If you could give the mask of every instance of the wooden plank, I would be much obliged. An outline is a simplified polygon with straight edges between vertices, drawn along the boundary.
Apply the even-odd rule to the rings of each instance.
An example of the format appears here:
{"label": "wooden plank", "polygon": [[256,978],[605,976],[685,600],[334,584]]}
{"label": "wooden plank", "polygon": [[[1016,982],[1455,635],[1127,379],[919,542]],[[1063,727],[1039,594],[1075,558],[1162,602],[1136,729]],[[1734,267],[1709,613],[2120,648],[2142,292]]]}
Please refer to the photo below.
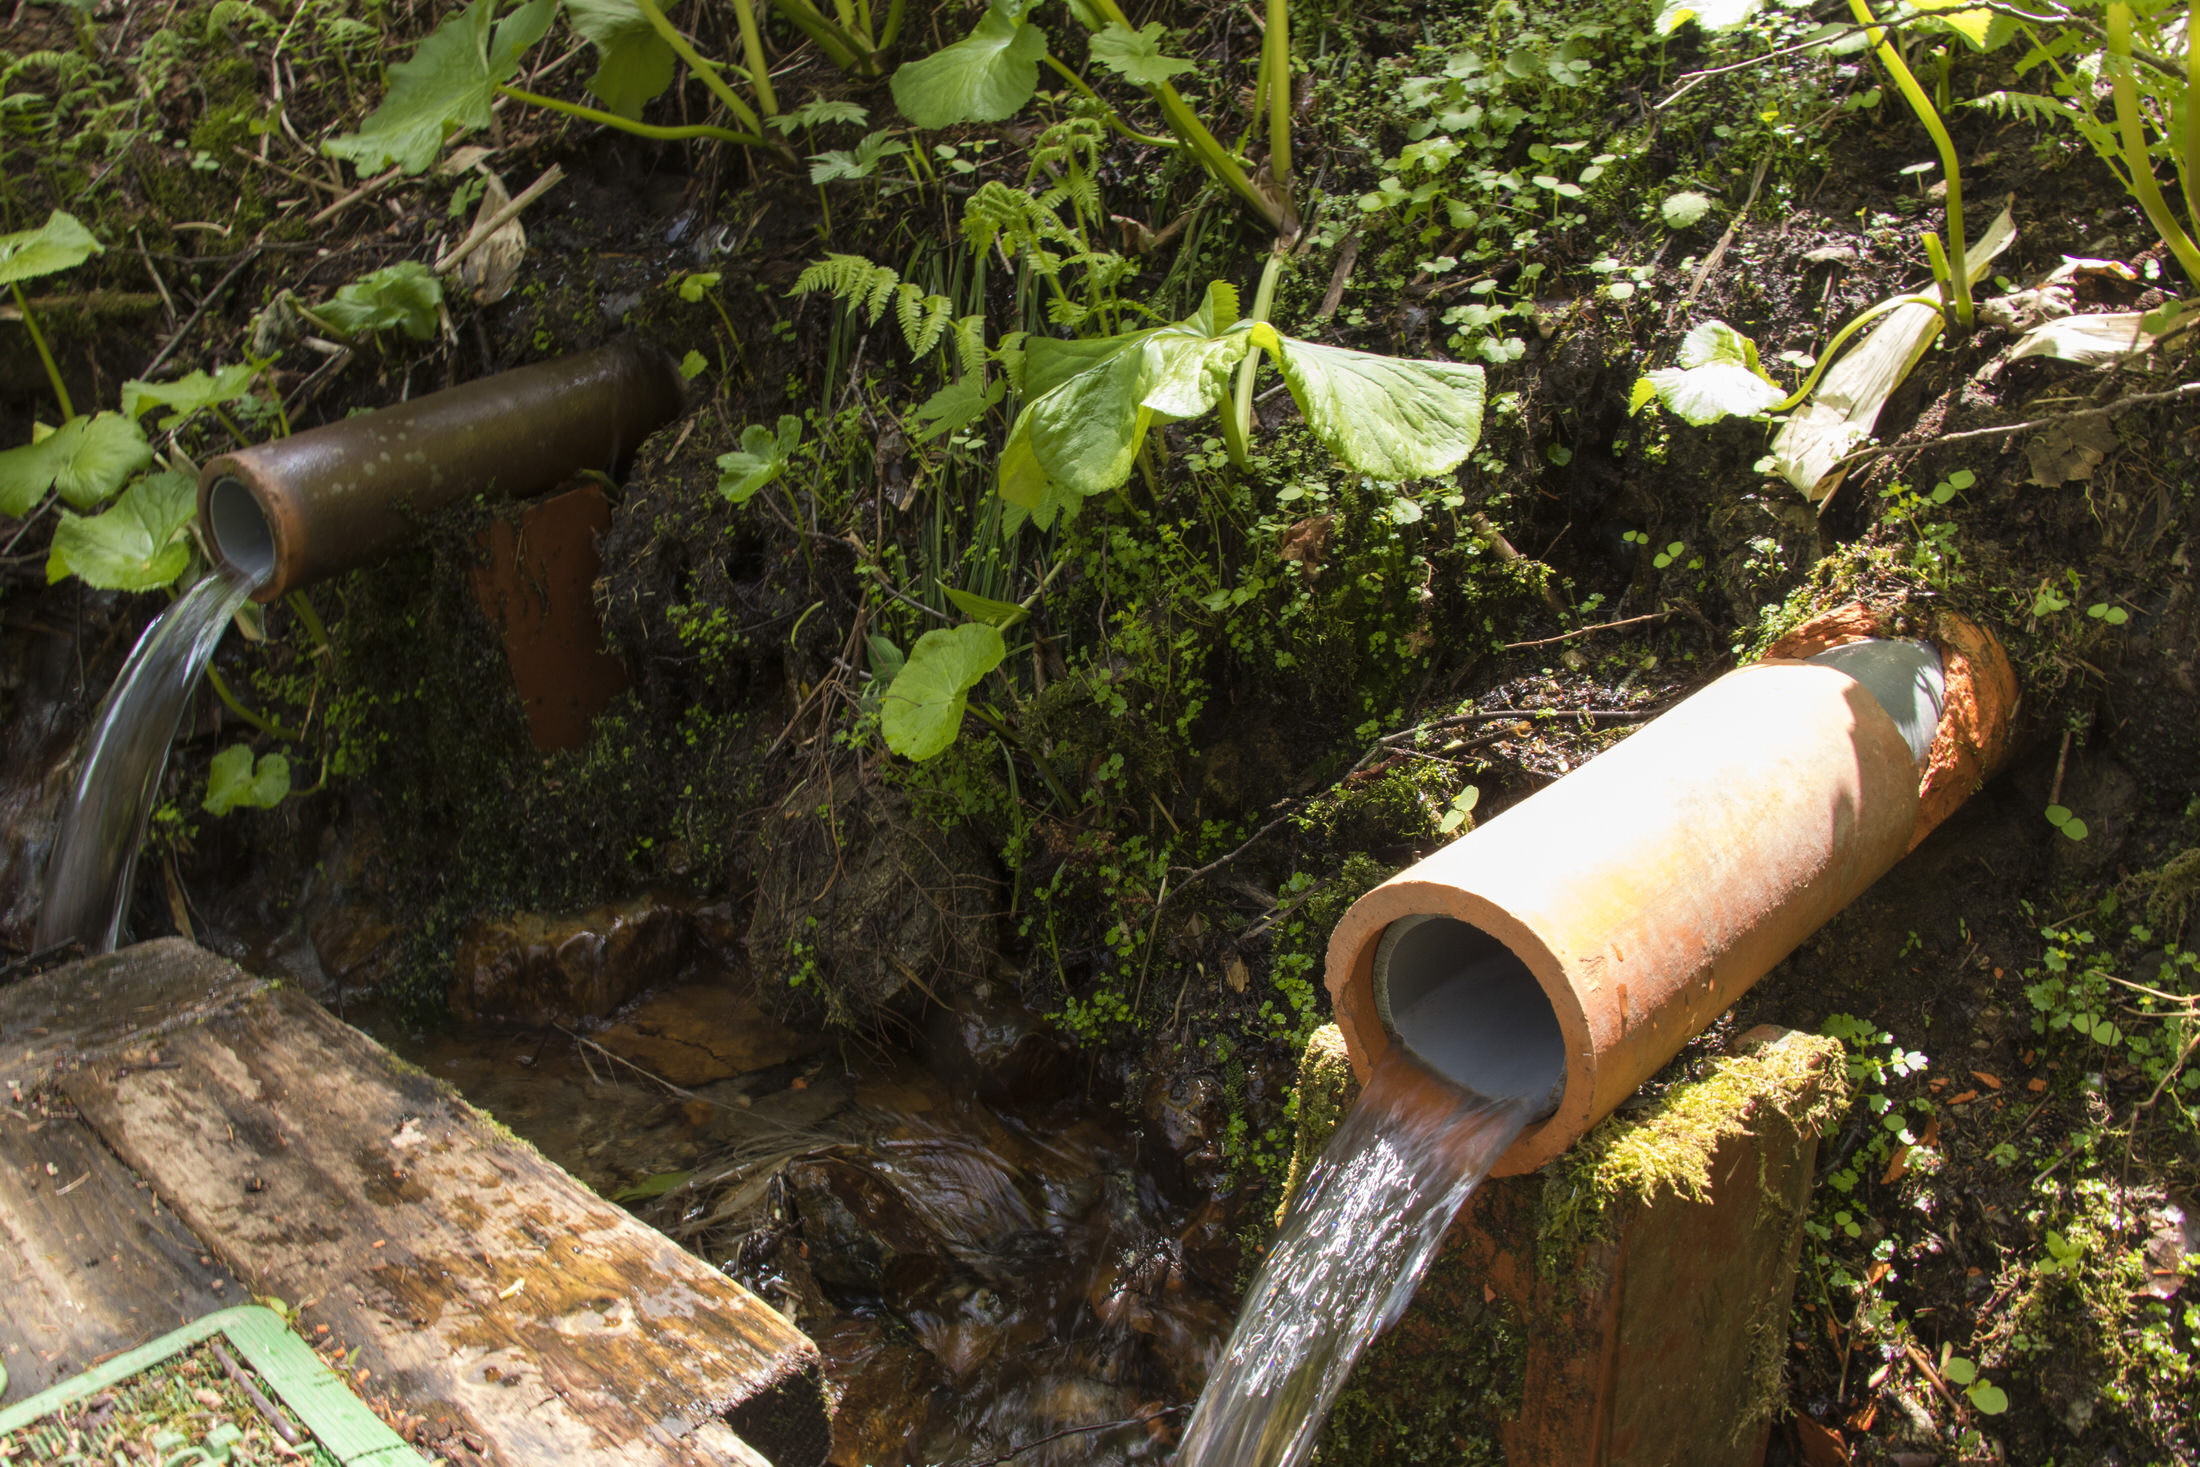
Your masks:
{"label": "wooden plank", "polygon": [[309,1321],[326,1322],[418,1412],[449,1412],[490,1443],[500,1462],[696,1463],[742,1461],[735,1430],[777,1467],[816,1467],[830,1446],[817,1348],[767,1305],[618,1208],[606,1203],[443,1087],[290,989],[252,992],[198,1024],[161,1037],[162,1069],[133,1069],[111,1056],[91,1058],[62,1082],[82,1113],[254,1290],[301,1302]]}
{"label": "wooden plank", "polygon": [[6,1400],[24,1399],[121,1351],[133,1348],[205,1314],[249,1299],[246,1293],[148,1187],[132,1176],[90,1129],[65,1109],[50,1111],[33,1096],[24,1105],[0,1107],[0,1310],[0,1361],[7,1369]]}
{"label": "wooden plank", "polygon": [[0,988],[0,1086],[28,1090],[47,1075],[80,1062],[85,1056],[128,1044],[154,1041],[163,1031],[191,1024],[265,984],[236,966],[182,938],[166,938],[77,962]]}

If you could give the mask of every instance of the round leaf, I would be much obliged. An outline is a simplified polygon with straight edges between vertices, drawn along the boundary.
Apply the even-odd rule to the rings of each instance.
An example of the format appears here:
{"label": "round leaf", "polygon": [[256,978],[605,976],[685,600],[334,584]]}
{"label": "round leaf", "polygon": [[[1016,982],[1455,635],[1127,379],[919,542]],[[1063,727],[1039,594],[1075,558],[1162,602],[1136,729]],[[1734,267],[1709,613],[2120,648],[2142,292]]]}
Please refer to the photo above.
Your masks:
{"label": "round leaf", "polygon": [[279,753],[266,754],[255,763],[250,747],[240,743],[218,752],[209,768],[208,787],[201,808],[219,817],[240,806],[269,809],[281,802],[291,791],[291,775],[287,757]]}
{"label": "round leaf", "polygon": [[1700,191],[1684,190],[1669,196],[1660,205],[1661,216],[1668,228],[1678,230],[1691,227],[1702,219],[1712,207],[1712,200]]}
{"label": "round leaf", "polygon": [[1966,1395],[1975,1409],[1985,1415],[1993,1416],[2003,1414],[2008,1408],[2009,1402],[2006,1393],[2000,1388],[1987,1381],[1978,1381],[1966,1389]]}
{"label": "round leaf", "polygon": [[73,268],[103,248],[84,226],[70,214],[55,209],[41,227],[0,236],[0,284],[9,284]]}
{"label": "round leaf", "polygon": [[927,128],[1005,120],[1020,110],[1036,90],[1039,65],[1048,48],[1044,33],[1024,20],[1024,5],[1017,0],[994,0],[969,37],[897,69],[890,85],[897,106],[912,123]]}
{"label": "round leaf", "polygon": [[999,629],[977,621],[950,628],[935,628],[919,639],[883,697],[883,730],[890,749],[915,761],[934,757],[952,745],[959,731],[969,690],[1001,662],[1007,650]]}

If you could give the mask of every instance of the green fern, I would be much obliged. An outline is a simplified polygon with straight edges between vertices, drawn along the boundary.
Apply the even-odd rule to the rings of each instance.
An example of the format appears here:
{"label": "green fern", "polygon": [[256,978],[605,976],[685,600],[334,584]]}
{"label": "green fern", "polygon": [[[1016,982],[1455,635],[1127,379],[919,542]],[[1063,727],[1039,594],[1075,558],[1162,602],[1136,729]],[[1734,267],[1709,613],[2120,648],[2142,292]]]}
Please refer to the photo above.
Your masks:
{"label": "green fern", "polygon": [[[834,253],[806,268],[796,281],[791,294],[829,293],[851,310],[863,314],[867,324],[876,325],[891,304],[899,326],[912,354],[920,357],[935,348],[956,324],[953,302],[946,296],[926,293],[916,285],[902,281],[896,270],[855,255]],[[982,344],[982,321],[978,329]]]}

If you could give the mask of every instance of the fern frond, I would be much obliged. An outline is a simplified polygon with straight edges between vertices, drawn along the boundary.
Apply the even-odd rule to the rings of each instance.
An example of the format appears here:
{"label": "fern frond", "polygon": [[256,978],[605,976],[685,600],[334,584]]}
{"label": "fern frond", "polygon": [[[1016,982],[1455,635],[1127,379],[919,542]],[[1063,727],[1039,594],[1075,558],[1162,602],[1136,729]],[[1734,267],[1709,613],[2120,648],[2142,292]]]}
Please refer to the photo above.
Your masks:
{"label": "fern frond", "polygon": [[984,317],[982,313],[974,313],[963,317],[954,323],[954,344],[962,375],[982,374],[988,357],[985,341]]}
{"label": "fern frond", "polygon": [[[887,266],[877,265],[859,255],[833,253],[804,269],[789,294],[805,294],[822,290],[853,307],[863,305],[876,297],[881,289],[890,292],[899,281],[898,272]],[[876,320],[878,310],[873,309],[871,319]]]}

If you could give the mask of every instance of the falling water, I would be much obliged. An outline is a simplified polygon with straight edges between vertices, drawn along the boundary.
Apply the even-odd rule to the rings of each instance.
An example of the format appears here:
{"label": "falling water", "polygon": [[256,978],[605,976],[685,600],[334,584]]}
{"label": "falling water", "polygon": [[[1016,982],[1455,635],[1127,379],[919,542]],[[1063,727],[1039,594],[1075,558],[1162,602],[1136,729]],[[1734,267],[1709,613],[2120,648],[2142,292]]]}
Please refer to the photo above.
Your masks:
{"label": "falling water", "polygon": [[111,952],[119,943],[136,859],[161,782],[167,755],[187,702],[230,619],[267,574],[265,568],[241,569],[224,564],[185,593],[144,632],[98,713],[83,764],[65,810],[47,874],[35,941],[40,949],[79,939],[91,952]]}
{"label": "falling water", "polygon": [[1309,1453],[1320,1425],[1361,1351],[1403,1312],[1465,1200],[1538,1111],[1537,1106],[1519,1098],[1490,1099],[1441,1080],[1393,1043],[1292,1204],[1189,1425],[1178,1467],[1296,1467]]}

